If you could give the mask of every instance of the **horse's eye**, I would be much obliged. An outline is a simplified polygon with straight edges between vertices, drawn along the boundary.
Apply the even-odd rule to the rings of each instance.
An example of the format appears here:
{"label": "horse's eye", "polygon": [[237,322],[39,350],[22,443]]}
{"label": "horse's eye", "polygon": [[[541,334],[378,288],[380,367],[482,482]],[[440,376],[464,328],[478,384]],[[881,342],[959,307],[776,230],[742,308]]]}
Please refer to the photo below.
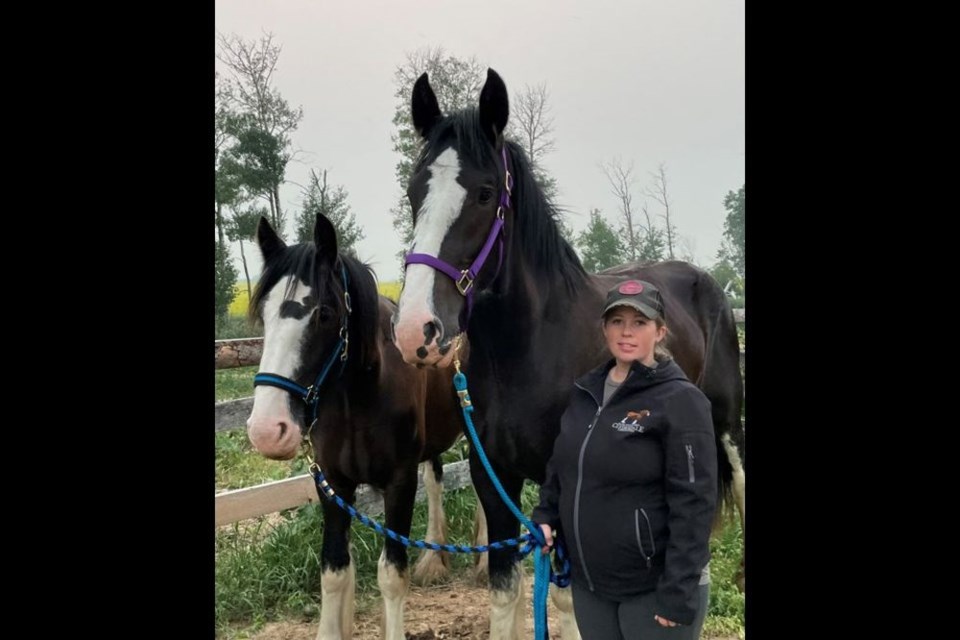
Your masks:
{"label": "horse's eye", "polygon": [[484,205],[488,203],[492,200],[494,193],[492,189],[484,187],[480,191],[478,197],[478,204]]}
{"label": "horse's eye", "polygon": [[327,305],[321,305],[319,309],[319,318],[321,323],[325,323],[329,321],[333,316],[333,312],[332,308]]}

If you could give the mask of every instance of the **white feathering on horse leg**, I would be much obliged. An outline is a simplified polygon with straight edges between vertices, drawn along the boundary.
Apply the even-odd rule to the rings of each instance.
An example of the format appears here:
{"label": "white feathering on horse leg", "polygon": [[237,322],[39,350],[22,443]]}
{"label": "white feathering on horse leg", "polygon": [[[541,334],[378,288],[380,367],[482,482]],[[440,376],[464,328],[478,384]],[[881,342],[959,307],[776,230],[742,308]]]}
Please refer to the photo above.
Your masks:
{"label": "white feathering on horse leg", "polygon": [[[438,544],[446,544],[446,524],[442,498],[443,486],[437,479],[434,473],[432,462],[428,461],[421,464],[428,500],[428,524],[425,540]],[[450,563],[449,553],[427,549],[423,549],[414,568],[413,577],[414,582],[421,585],[428,585],[438,582],[448,575]]]}
{"label": "white feathering on horse leg", "polygon": [[405,599],[409,590],[409,572],[399,572],[396,566],[386,560],[386,548],[384,547],[378,562],[378,582],[383,600],[383,618],[382,627],[384,640],[404,640],[404,609]]}
{"label": "white feathering on horse leg", "polygon": [[355,581],[355,566],[352,560],[346,567],[336,571],[324,571],[321,575],[321,612],[317,640],[348,640],[352,637]]}
{"label": "white feathering on horse leg", "polygon": [[490,590],[491,600],[490,631],[489,640],[519,640],[523,636],[525,607],[523,599],[524,589],[524,578],[518,564],[514,564],[511,570],[511,577],[507,589],[503,590],[494,589]]}

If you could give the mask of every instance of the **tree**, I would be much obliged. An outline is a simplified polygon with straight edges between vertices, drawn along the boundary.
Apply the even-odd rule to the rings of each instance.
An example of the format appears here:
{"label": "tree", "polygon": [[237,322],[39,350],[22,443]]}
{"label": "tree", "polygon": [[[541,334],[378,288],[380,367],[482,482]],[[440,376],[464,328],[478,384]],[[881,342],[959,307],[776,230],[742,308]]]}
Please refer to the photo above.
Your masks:
{"label": "tree", "polygon": [[[536,181],[547,200],[552,203],[556,201],[557,189],[556,179],[547,172],[544,166],[544,157],[555,149],[555,141],[552,136],[553,128],[553,119],[550,115],[546,85],[541,83],[535,86],[527,85],[511,99],[510,116],[505,134],[509,138],[521,146],[528,158]],[[556,209],[555,221],[562,236],[572,246],[576,245],[572,229],[567,225],[564,214]]]}
{"label": "tree", "polygon": [[642,233],[636,259],[643,262],[656,262],[664,260],[665,242],[665,234],[663,230],[656,227],[650,215],[646,201],[641,206],[641,210],[645,224],[642,229]]}
{"label": "tree", "polygon": [[586,271],[594,273],[601,270],[622,263],[625,249],[622,241],[603,217],[599,209],[592,209],[590,213],[590,221],[586,229],[580,233],[577,239],[577,243],[581,249],[582,262]]}
{"label": "tree", "polygon": [[406,62],[396,68],[394,73],[396,106],[393,122],[397,132],[391,136],[394,151],[401,155],[394,171],[401,191],[396,204],[391,210],[394,228],[398,231],[403,246],[397,256],[402,262],[406,252],[413,240],[412,212],[406,194],[406,188],[422,145],[422,138],[413,125],[411,117],[410,100],[414,83],[423,72],[428,73],[430,83],[442,112],[447,113],[469,107],[476,102],[486,77],[485,68],[474,58],[463,60],[446,53],[442,47],[420,49],[407,55]]}
{"label": "tree", "polygon": [[601,167],[610,184],[612,192],[617,199],[621,220],[619,230],[623,238],[625,258],[632,262],[638,260],[642,233],[634,218],[632,203],[633,196],[630,188],[634,180],[632,176],[633,164],[625,167],[619,157]]}
{"label": "tree", "polygon": [[227,108],[224,115],[224,130],[238,142],[229,155],[236,164],[233,169],[241,172],[241,180],[250,194],[264,197],[269,203],[271,223],[276,231],[283,237],[284,215],[280,204],[279,189],[284,180],[286,166],[293,156],[289,151],[291,144],[289,134],[296,129],[302,118],[302,108],[292,109],[284,98],[271,85],[281,49],[273,44],[271,34],[267,34],[258,41],[247,41],[235,35],[226,36],[218,33],[216,57],[225,65],[231,76],[222,82],[223,102]]}
{"label": "tree", "polygon": [[737,302],[741,303],[732,306],[743,306],[742,302],[744,295],[744,283],[742,277],[737,273],[735,268],[729,261],[720,259],[709,271],[713,278],[719,283],[733,303]]}
{"label": "tree", "polygon": [[650,173],[653,178],[653,186],[645,190],[646,194],[653,198],[664,207],[665,231],[668,254],[669,259],[675,259],[675,253],[674,249],[677,242],[677,235],[676,228],[672,223],[670,216],[670,201],[668,195],[665,166],[662,161],[658,166],[658,171]]}
{"label": "tree", "polygon": [[745,275],[745,184],[737,192],[729,191],[724,199],[724,206],[727,211],[727,215],[724,224],[724,241],[721,247],[724,256],[731,262],[737,273],[742,279]]}
{"label": "tree", "polygon": [[216,72],[215,105],[215,221],[218,241],[221,245],[226,246],[224,208],[234,206],[241,198],[241,185],[234,165],[227,155],[228,144],[231,140],[230,123],[233,116],[229,109],[228,102],[229,96],[220,74]]}
{"label": "tree", "polygon": [[254,237],[261,216],[266,217],[268,213],[267,208],[251,206],[242,211],[234,210],[227,224],[227,235],[231,242],[238,242],[248,295],[248,300],[252,299],[252,288],[244,248],[244,240],[248,240]]}
{"label": "tree", "polygon": [[336,230],[337,246],[340,252],[356,255],[355,244],[365,237],[362,228],[357,222],[354,214],[346,202],[348,194],[342,186],[331,187],[327,181],[327,170],[323,171],[322,176],[311,169],[310,184],[303,200],[302,209],[296,220],[298,242],[305,242],[313,239],[314,227],[318,214],[322,214],[330,220]]}
{"label": "tree", "polygon": [[550,176],[543,167],[543,160],[555,147],[555,141],[552,136],[553,128],[553,119],[549,114],[550,108],[547,102],[549,98],[545,83],[534,86],[527,85],[511,97],[510,115],[505,135],[521,146],[528,157],[535,179],[548,200],[554,200],[556,195],[556,180]]}
{"label": "tree", "polygon": [[215,240],[215,318],[221,320],[226,317],[230,306],[235,296],[235,286],[237,278],[237,271],[231,261],[228,249],[224,243]]}
{"label": "tree", "polygon": [[626,166],[618,156],[601,167],[609,182],[613,195],[617,198],[620,215],[619,231],[623,239],[625,261],[656,262],[665,259],[665,231],[659,227],[651,216],[645,200],[640,207],[642,216],[637,216],[633,204],[632,186],[635,182],[633,162]]}

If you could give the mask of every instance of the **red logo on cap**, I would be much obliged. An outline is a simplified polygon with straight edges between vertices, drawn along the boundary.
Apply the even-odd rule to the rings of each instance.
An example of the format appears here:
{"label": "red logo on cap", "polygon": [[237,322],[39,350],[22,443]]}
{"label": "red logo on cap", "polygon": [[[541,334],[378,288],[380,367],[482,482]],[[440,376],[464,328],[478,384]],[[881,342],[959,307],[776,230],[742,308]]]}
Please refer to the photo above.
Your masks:
{"label": "red logo on cap", "polygon": [[630,295],[637,294],[642,292],[643,288],[642,284],[636,281],[628,281],[620,286],[618,290],[620,293]]}

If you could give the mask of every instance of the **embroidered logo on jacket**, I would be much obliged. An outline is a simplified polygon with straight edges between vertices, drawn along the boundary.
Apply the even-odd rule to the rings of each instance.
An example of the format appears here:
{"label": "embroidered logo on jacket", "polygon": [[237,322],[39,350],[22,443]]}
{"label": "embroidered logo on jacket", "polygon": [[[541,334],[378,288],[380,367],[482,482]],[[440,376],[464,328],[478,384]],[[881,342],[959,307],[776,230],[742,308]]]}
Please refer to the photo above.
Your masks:
{"label": "embroidered logo on jacket", "polygon": [[628,412],[625,418],[618,422],[615,422],[611,425],[613,429],[623,432],[632,432],[643,433],[647,426],[639,424],[640,420],[650,415],[650,411],[646,410],[642,410],[638,412],[632,411]]}

